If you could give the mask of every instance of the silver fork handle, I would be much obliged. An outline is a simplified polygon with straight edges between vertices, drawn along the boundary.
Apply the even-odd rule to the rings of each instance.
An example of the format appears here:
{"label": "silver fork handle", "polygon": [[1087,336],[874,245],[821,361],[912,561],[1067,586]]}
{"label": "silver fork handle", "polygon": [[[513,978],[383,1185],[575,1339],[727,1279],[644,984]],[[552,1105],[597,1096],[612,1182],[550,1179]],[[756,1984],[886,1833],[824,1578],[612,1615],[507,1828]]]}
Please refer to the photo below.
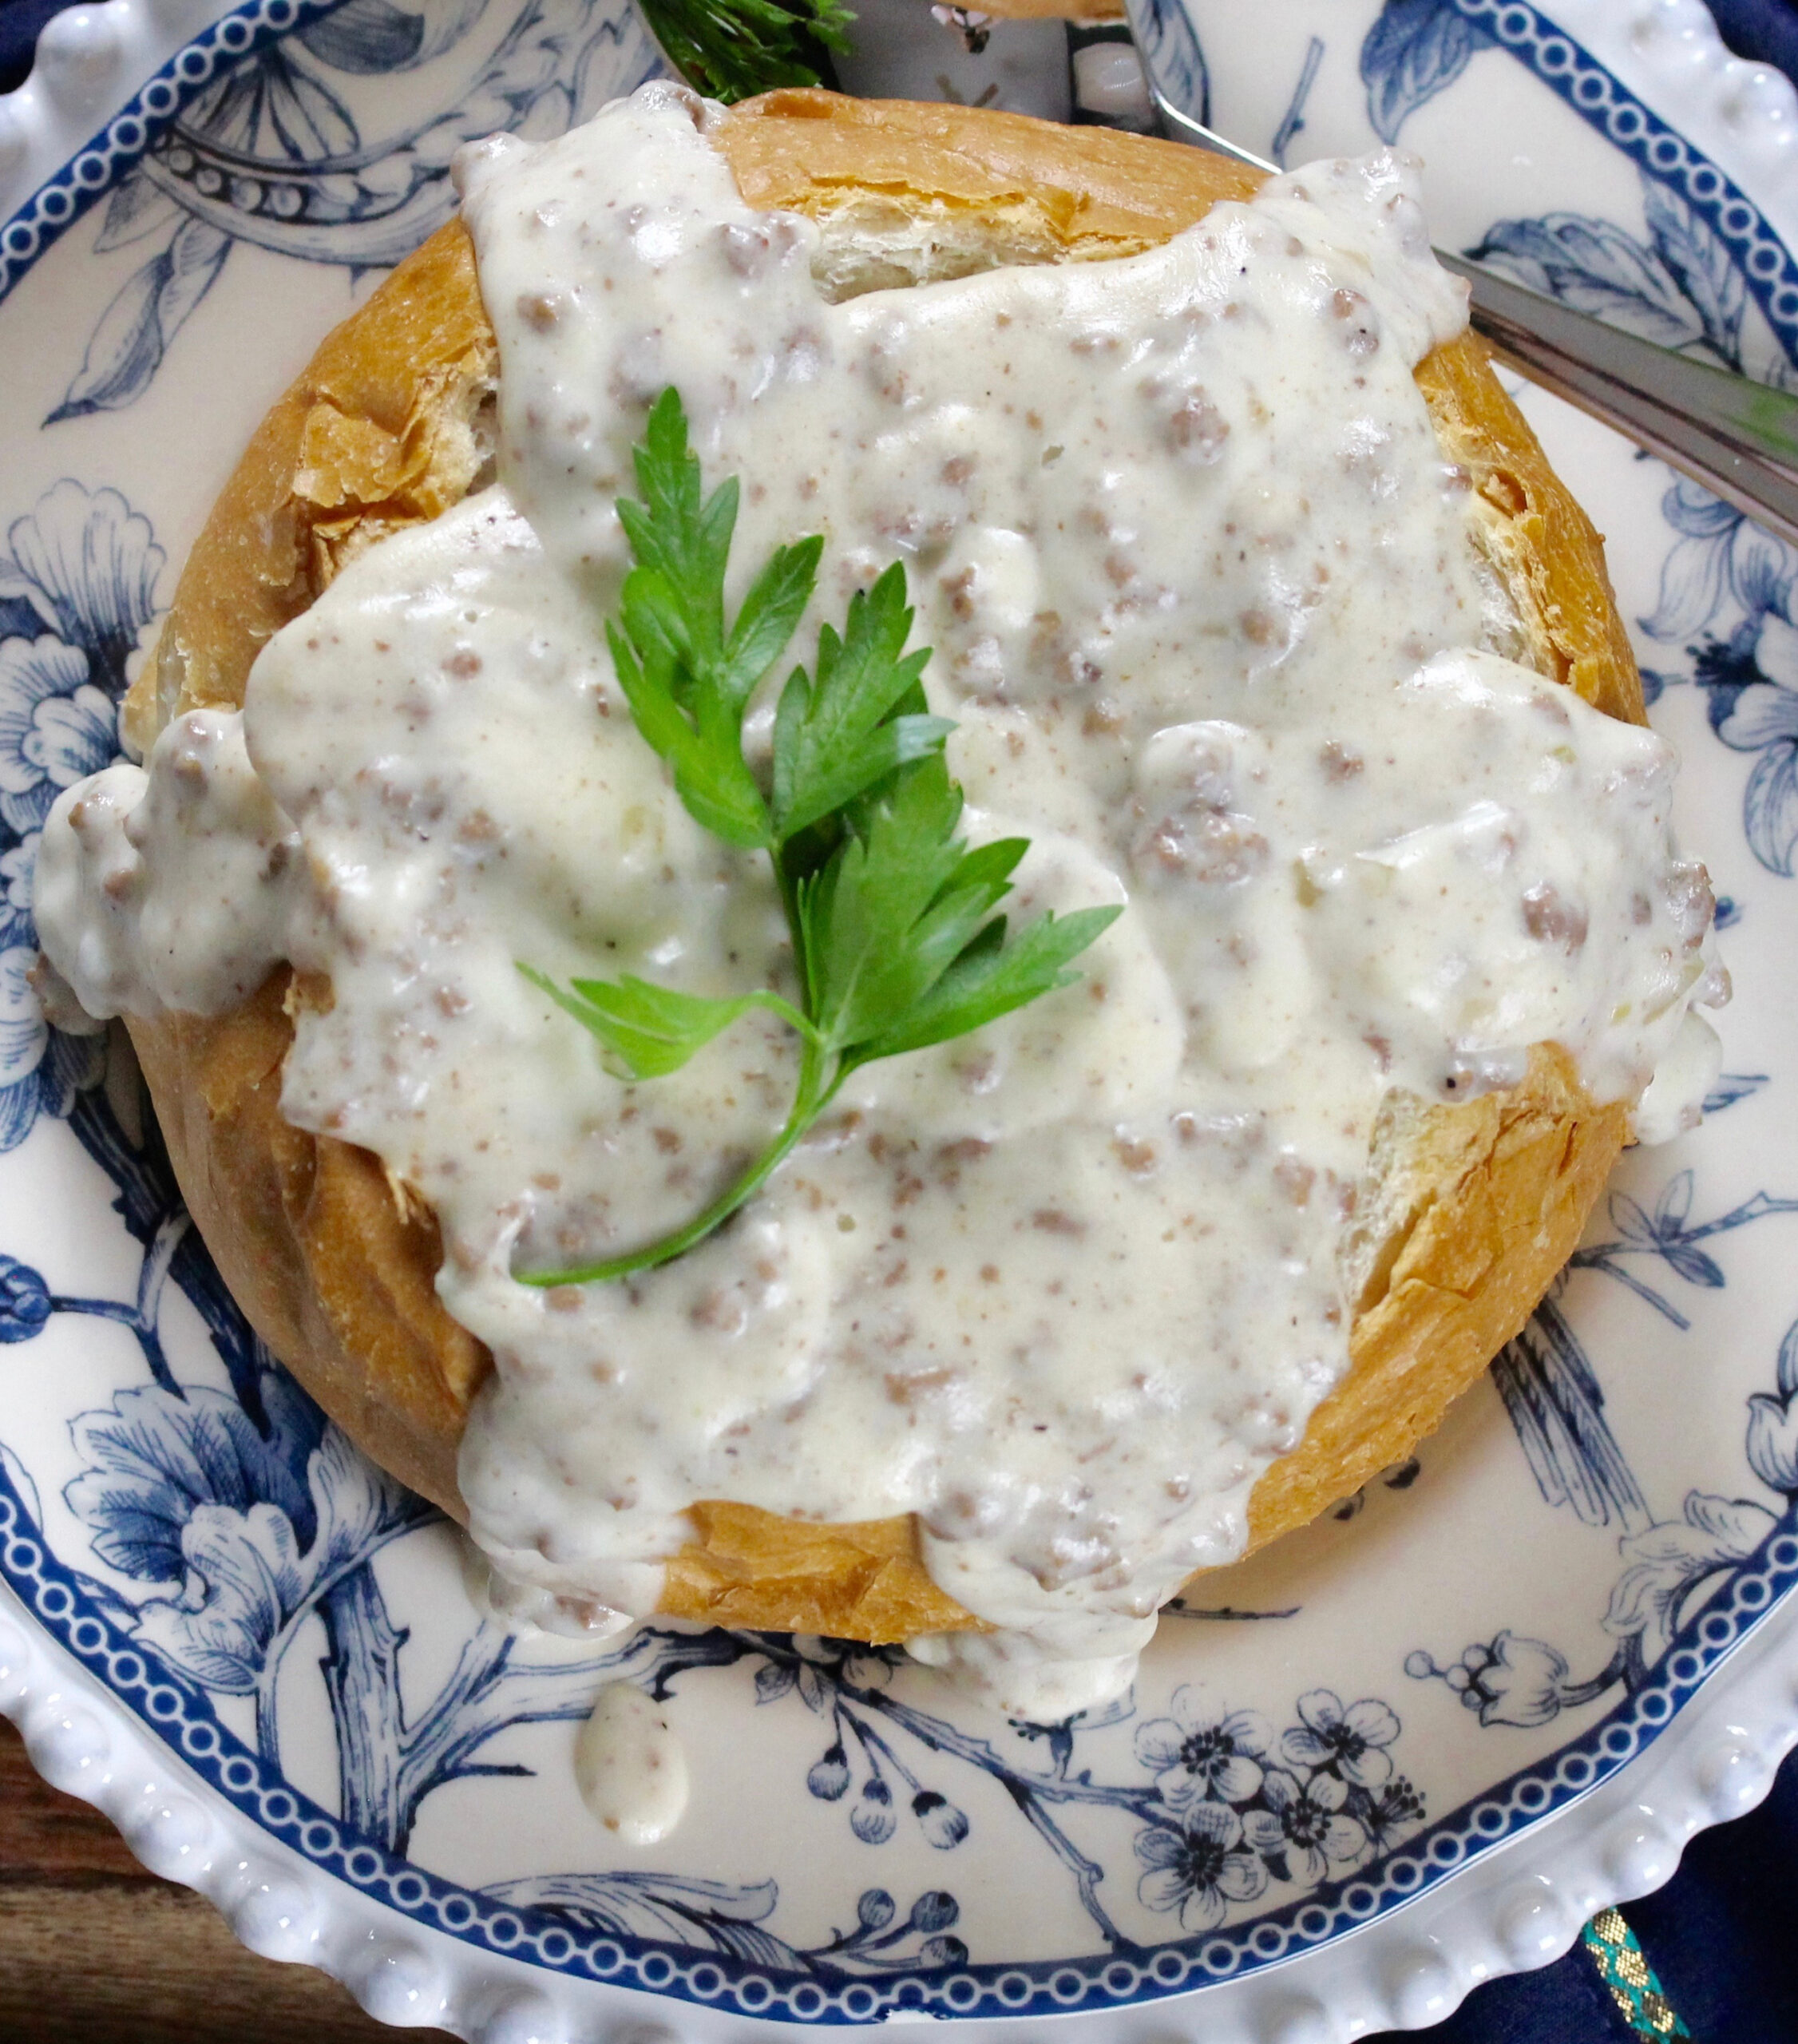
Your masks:
{"label": "silver fork handle", "polygon": [[1439,250],[1438,259],[1472,285],[1471,323],[1503,359],[1640,445],[1789,542],[1798,546],[1798,395],[1676,354]]}
{"label": "silver fork handle", "polygon": [[[1788,541],[1798,546],[1798,393],[1780,390],[1683,356],[1590,317],[1438,248],[1437,259],[1471,286],[1471,323],[1505,362],[1638,444]],[[1167,134],[1272,173],[1277,167],[1215,133],[1172,104],[1150,70],[1150,88]]]}

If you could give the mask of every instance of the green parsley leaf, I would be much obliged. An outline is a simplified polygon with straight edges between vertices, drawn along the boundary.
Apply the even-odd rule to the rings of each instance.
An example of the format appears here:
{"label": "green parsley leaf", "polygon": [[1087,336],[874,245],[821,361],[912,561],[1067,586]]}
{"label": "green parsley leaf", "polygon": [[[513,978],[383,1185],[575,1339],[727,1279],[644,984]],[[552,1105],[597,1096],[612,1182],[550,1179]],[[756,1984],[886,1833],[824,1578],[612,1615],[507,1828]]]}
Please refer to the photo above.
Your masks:
{"label": "green parsley leaf", "polygon": [[782,654],[812,596],[822,545],[822,537],[814,536],[794,545],[778,549],[745,596],[725,648],[726,686],[733,699],[746,703],[755,687]]}
{"label": "green parsley leaf", "polygon": [[777,711],[774,744],[773,815],[776,834],[784,842],[846,806],[906,763],[941,750],[953,723],[921,713],[901,714],[913,699],[921,704],[921,678],[929,651],[901,656],[914,616],[906,604],[905,571],[895,562],[867,592],[853,595],[842,639],[826,624],[820,632],[815,684],[798,667],[787,681]]}
{"label": "green parsley leaf", "polygon": [[705,829],[743,848],[772,850],[766,802],[742,753],[742,720],[750,695],[783,651],[811,597],[822,541],[816,537],[778,550],[754,581],[728,632],[724,622],[724,580],[739,497],[734,477],[704,497],[699,461],[689,450],[686,415],[671,386],[653,406],[635,462],[642,503],[621,498],[616,506],[636,564],[623,585],[620,621],[607,626],[615,666],[640,731],[671,767],[680,800]]}
{"label": "green parsley leaf", "polygon": [[988,925],[944,972],[931,990],[898,1023],[855,1049],[854,1062],[858,1064],[919,1050],[957,1037],[1027,1004],[1043,994],[1075,983],[1082,975],[1067,969],[1072,959],[1090,945],[1123,912],[1122,904],[1077,910],[1059,918],[1048,911],[1008,944],[1004,917]]}
{"label": "green parsley leaf", "polygon": [[971,881],[960,872],[966,849],[954,836],[963,798],[940,760],[932,759],[901,773],[889,794],[873,803],[820,874],[802,886],[800,907],[806,956],[813,963],[811,1011],[828,1044],[842,1051],[869,1040],[922,999],[969,941],[1008,883],[976,871]]}
{"label": "green parsley leaf", "polygon": [[667,1075],[683,1066],[695,1053],[752,1008],[770,1008],[803,1035],[811,1029],[806,1019],[777,994],[766,989],[728,998],[696,996],[627,976],[619,982],[576,978],[567,992],[537,969],[520,964],[520,972],[599,1040],[604,1068],[622,1079],[634,1081]]}
{"label": "green parsley leaf", "polygon": [[569,1271],[517,1274],[533,1286],[602,1281],[671,1260],[706,1237],[766,1182],[855,1068],[962,1036],[1079,977],[1070,965],[1123,912],[1116,904],[1040,917],[1015,935],[997,909],[1028,843],[1012,838],[972,848],[958,835],[964,799],[941,755],[951,722],[928,714],[921,681],[929,650],[904,651],[914,620],[899,564],[850,600],[843,634],[821,628],[814,675],[795,667],[779,696],[768,796],[743,756],[741,727],[750,699],[785,650],[814,589],[822,541],[814,537],[774,552],[727,628],[723,592],[739,497],[734,479],[706,498],[678,394],[671,387],[656,401],[636,465],[644,501],[617,505],[635,558],[608,641],[640,733],[671,767],[678,796],[701,826],[730,843],[770,856],[786,907],[803,1009],[768,988],[725,998],[691,995],[640,980],[575,979],[566,989],[525,965],[522,973],[596,1038],[608,1071],[636,1083],[671,1074],[754,1006],[778,1013],[802,1039],[795,1097],[782,1129],[739,1179],[679,1230],[655,1243]]}
{"label": "green parsley leaf", "polygon": [[658,42],[686,79],[710,97],[730,103],[778,86],[819,85],[822,48],[842,55],[849,48],[845,31],[856,16],[834,0],[644,0],[644,10]]}
{"label": "green parsley leaf", "polygon": [[768,842],[768,814],[760,790],[741,755],[739,715],[735,723],[715,700],[706,704],[701,715],[691,715],[683,706],[673,663],[659,648],[644,660],[619,628],[608,624],[608,637],[617,673],[639,731],[672,768],[675,789],[683,805],[703,827],[732,844],[747,849],[762,849]]}

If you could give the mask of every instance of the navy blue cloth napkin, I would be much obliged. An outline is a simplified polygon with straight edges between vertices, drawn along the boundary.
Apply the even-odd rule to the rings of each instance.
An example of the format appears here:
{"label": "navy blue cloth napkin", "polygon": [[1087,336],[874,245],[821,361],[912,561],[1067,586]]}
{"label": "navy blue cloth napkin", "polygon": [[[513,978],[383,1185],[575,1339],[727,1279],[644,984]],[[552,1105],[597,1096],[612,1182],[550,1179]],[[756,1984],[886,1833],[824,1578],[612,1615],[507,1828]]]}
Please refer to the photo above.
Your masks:
{"label": "navy blue cloth napkin", "polygon": [[[1641,2044],[1646,2038],[1692,2037],[1704,2044],[1798,2044],[1798,1755],[1786,1763],[1766,1804],[1748,1816],[1699,1836],[1687,1849],[1678,1875],[1661,1891],[1598,1919],[1598,1927],[1554,1967],[1483,1987],[1431,2035],[1432,2044]],[[1798,0],[1708,0],[1725,40],[1739,54],[1779,66],[1798,81]],[[64,0],[0,0],[0,92],[14,89],[26,76],[37,34]],[[1396,2032],[1372,2044],[1402,2044]]]}
{"label": "navy blue cloth napkin", "polygon": [[11,91],[23,81],[29,71],[36,38],[43,25],[66,3],[66,0],[0,0],[0,92]]}

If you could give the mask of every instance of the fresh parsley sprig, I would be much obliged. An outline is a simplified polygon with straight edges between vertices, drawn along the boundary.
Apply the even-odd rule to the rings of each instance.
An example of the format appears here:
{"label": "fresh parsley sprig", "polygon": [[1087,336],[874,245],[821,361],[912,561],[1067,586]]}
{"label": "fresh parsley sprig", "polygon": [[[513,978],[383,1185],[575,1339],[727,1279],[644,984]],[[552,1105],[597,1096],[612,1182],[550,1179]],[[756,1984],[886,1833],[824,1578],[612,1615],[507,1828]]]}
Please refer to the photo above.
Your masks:
{"label": "fresh parsley sprig", "polygon": [[856,16],[834,0],[644,0],[644,10],[656,40],[687,81],[708,96],[728,104],[777,87],[834,82],[820,74],[830,69],[824,50],[846,55],[849,46],[846,31]]}
{"label": "fresh parsley sprig", "polygon": [[1008,838],[971,850],[957,834],[964,799],[941,755],[952,721],[929,715],[921,680],[929,650],[903,651],[913,619],[898,563],[850,600],[843,633],[822,628],[814,674],[794,667],[776,707],[770,783],[766,790],[743,755],[741,727],[750,698],[783,653],[811,597],[823,543],[816,537],[775,550],[727,624],[723,584],[739,495],[733,478],[706,497],[678,393],[671,386],[657,399],[635,459],[641,500],[617,505],[634,561],[608,641],[639,733],[667,763],[683,805],[715,836],[770,857],[786,909],[802,1005],[766,988],[723,998],[685,993],[636,978],[572,980],[565,988],[528,965],[520,972],[595,1036],[608,1071],[633,1082],[667,1075],[754,1007],[777,1013],[802,1039],[800,1070],[790,1115],[771,1143],[724,1193],[673,1234],[643,1248],[571,1270],[519,1274],[521,1283],[544,1286],[611,1280],[671,1260],[700,1242],[763,1185],[858,1068],[965,1034],[1079,977],[1070,965],[1122,912],[1115,905],[1040,917],[1015,936],[996,913],[1028,841]]}

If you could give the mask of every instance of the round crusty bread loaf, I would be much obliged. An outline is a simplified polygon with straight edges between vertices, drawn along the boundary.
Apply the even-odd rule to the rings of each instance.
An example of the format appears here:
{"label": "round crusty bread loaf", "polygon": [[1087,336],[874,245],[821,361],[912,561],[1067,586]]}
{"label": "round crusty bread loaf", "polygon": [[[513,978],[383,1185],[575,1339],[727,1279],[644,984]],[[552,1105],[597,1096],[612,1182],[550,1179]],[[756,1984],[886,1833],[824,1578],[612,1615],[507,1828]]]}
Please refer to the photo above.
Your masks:
{"label": "round crusty bread loaf", "polygon": [[[217,1019],[169,1015],[129,1024],[181,1186],[227,1282],[272,1349],[359,1444],[397,1476],[459,1516],[455,1458],[466,1415],[491,1362],[435,1296],[441,1241],[432,1216],[370,1153],[289,1127],[277,1105],[294,1007],[330,996],[281,972],[240,1008]],[[1350,1373],[1313,1416],[1302,1444],[1263,1473],[1249,1507],[1255,1544],[1305,1523],[1414,1446],[1521,1325],[1573,1246],[1630,1129],[1625,1106],[1594,1107],[1561,1052],[1539,1048],[1523,1086],[1450,1107],[1393,1096],[1376,1131],[1348,1266],[1356,1307]],[[156,649],[127,707],[137,745],[188,708],[240,706],[259,647],[307,606],[354,551],[458,501],[488,461],[497,359],[466,232],[453,222],[432,238],[333,335],[258,431],[192,553]],[[734,109],[712,132],[750,204],[806,213],[824,229],[817,274],[833,297],[1011,263],[1124,256],[1160,242],[1260,180],[1233,161],[1154,141],[951,107],[872,103],[785,90]],[[1642,721],[1640,684],[1607,581],[1600,544],[1469,336],[1436,351],[1416,371],[1445,455],[1471,473],[1480,543],[1512,594],[1527,661],[1617,718]],[[975,1622],[924,1573],[909,1519],[818,1527],[718,1500],[694,1508],[695,1539],[669,1566],[663,1608],[670,1615],[882,1641]]]}

